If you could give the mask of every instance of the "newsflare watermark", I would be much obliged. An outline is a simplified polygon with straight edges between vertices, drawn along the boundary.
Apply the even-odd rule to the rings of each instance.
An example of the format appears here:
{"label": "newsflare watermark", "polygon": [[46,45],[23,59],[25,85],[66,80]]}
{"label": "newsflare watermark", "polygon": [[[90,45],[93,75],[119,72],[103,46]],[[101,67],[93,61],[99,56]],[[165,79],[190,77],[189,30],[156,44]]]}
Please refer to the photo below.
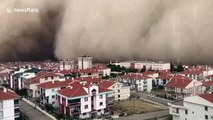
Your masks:
{"label": "newsflare watermark", "polygon": [[39,11],[39,9],[37,8],[32,8],[28,7],[26,8],[6,8],[6,13],[11,13],[9,14],[14,13],[38,13]]}

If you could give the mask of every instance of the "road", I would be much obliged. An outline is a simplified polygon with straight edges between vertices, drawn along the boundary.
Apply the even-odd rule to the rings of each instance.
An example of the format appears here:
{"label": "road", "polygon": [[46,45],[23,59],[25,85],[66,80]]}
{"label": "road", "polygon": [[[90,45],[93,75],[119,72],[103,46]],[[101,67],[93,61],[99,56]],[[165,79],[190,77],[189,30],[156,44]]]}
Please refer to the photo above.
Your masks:
{"label": "road", "polygon": [[20,109],[28,118],[29,116],[29,120],[53,120],[41,112],[30,105],[25,102],[21,100],[20,101]]}
{"label": "road", "polygon": [[147,97],[149,96],[141,93],[137,93],[137,96],[138,94],[141,98],[146,99],[150,101],[152,101],[160,104],[166,106],[168,106],[168,103],[173,101],[169,100],[157,97]]}
{"label": "road", "polygon": [[151,119],[156,117],[160,118],[161,117],[167,116],[169,114],[169,110],[163,110],[165,111],[152,112],[140,114],[136,114],[131,116],[127,116],[114,119],[116,120],[146,120]]}

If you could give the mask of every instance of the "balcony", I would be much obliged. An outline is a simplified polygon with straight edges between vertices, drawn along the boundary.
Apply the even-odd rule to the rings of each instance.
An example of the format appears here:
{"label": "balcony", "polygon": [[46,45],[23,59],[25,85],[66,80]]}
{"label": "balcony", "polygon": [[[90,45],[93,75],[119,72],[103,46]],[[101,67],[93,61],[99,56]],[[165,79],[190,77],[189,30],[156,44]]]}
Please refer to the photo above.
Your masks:
{"label": "balcony", "polygon": [[111,107],[115,104],[113,103],[109,103],[105,106],[107,107]]}
{"label": "balcony", "polygon": [[114,100],[116,98],[113,96],[109,96],[111,97],[107,97],[107,100]]}
{"label": "balcony", "polygon": [[77,115],[81,113],[81,111],[79,110],[74,110],[71,112],[73,115]]}
{"label": "balcony", "polygon": [[80,102],[76,102],[74,103],[68,103],[69,108],[72,108],[80,106],[82,104]]}
{"label": "balcony", "polygon": [[92,95],[95,96],[96,96],[96,92],[92,92]]}

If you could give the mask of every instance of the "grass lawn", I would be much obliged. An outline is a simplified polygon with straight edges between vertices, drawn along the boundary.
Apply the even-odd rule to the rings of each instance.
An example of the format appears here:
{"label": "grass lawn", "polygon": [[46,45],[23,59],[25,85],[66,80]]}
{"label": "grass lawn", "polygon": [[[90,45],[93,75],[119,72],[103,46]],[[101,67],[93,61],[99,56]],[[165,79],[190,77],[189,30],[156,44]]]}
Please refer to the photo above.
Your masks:
{"label": "grass lawn", "polygon": [[121,101],[117,103],[115,103],[114,107],[113,105],[113,110],[114,110],[118,112],[127,112],[128,115],[137,114],[145,113],[146,112],[150,112],[162,110],[163,108],[160,106],[153,104],[147,102],[139,99],[133,99],[135,100],[131,100]]}

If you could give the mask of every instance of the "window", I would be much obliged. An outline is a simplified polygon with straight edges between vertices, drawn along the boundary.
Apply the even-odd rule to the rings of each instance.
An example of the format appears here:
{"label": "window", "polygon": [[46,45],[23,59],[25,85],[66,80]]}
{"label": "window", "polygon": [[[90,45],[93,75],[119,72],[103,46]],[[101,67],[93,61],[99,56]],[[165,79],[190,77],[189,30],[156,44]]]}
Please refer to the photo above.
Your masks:
{"label": "window", "polygon": [[86,115],[88,113],[83,113],[83,115]]}
{"label": "window", "polygon": [[208,111],[208,107],[206,105],[205,107],[205,111]]}
{"label": "window", "polygon": [[205,115],[205,120],[208,120],[208,115]]}
{"label": "window", "polygon": [[45,77],[45,80],[49,79],[47,78],[49,77]]}
{"label": "window", "polygon": [[56,91],[54,90],[56,89],[52,89],[52,92]]}
{"label": "window", "polygon": [[85,96],[84,101],[88,101],[88,97],[86,97]]}
{"label": "window", "polygon": [[99,98],[102,99],[103,97],[103,95],[100,95]]}
{"label": "window", "polygon": [[53,106],[55,103],[56,102],[52,102]]}
{"label": "window", "polygon": [[118,93],[120,93],[120,90],[118,90]]}
{"label": "window", "polygon": [[85,104],[84,109],[88,109],[88,105],[86,105]]}
{"label": "window", "polygon": [[188,114],[188,110],[185,110],[185,114]]}
{"label": "window", "polygon": [[120,95],[118,95],[118,98],[120,98]]}
{"label": "window", "polygon": [[52,99],[56,98],[55,97],[55,95],[52,95]]}
{"label": "window", "polygon": [[51,76],[51,80],[52,79],[55,77]]}
{"label": "window", "polygon": [[177,107],[176,112],[177,113],[179,113],[179,109]]}
{"label": "window", "polygon": [[100,102],[100,106],[104,105],[103,104],[103,102]]}

